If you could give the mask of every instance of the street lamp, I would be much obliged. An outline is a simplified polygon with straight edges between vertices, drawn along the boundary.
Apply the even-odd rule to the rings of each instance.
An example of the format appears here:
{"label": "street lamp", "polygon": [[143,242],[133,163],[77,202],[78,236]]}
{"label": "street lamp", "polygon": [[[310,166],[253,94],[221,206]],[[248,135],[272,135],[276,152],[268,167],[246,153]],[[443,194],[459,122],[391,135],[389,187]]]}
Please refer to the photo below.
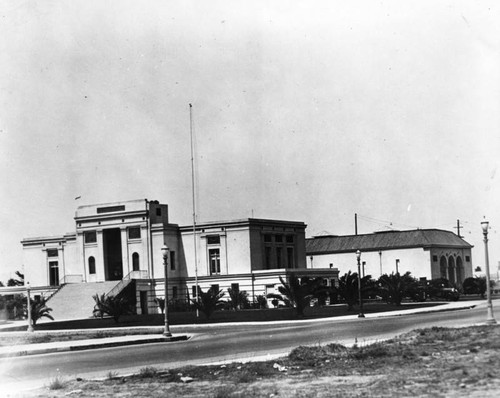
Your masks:
{"label": "street lamp", "polygon": [[29,332],[33,332],[34,330],[32,323],[31,307],[30,292],[31,287],[30,286],[29,282],[28,281],[26,285],[27,295],[27,306],[28,326],[27,331]]}
{"label": "street lamp", "polygon": [[399,266],[400,260],[398,259],[395,260],[396,264],[396,274],[400,273],[399,272]]}
{"label": "street lamp", "polygon": [[164,288],[165,292],[164,319],[164,331],[163,335],[167,337],[172,337],[169,327],[168,316],[168,264],[169,248],[164,244],[161,249],[164,265]]}
{"label": "street lamp", "polygon": [[361,290],[361,278],[360,274],[361,270],[361,266],[360,262],[361,254],[360,250],[357,250],[356,252],[358,271],[358,294],[360,309],[360,311],[358,315],[359,318],[364,318],[365,316],[363,312],[363,304]]}
{"label": "street lamp", "polygon": [[491,298],[490,283],[489,257],[488,252],[488,237],[487,239],[489,223],[486,219],[481,222],[481,226],[483,231],[485,248],[485,257],[486,279],[487,305],[487,317],[486,324],[495,324],[497,323],[495,319],[493,314],[493,310]]}

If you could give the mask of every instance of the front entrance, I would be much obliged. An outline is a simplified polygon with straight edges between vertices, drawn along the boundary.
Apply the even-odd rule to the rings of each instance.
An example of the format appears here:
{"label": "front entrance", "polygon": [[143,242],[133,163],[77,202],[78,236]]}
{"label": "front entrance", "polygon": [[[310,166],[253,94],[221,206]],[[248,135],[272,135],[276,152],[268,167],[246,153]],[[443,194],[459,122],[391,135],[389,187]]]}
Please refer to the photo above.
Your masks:
{"label": "front entrance", "polygon": [[103,247],[104,257],[105,279],[108,280],[121,280],[123,277],[122,250],[121,237],[121,232],[119,228],[115,228],[113,229],[109,229],[103,230]]}

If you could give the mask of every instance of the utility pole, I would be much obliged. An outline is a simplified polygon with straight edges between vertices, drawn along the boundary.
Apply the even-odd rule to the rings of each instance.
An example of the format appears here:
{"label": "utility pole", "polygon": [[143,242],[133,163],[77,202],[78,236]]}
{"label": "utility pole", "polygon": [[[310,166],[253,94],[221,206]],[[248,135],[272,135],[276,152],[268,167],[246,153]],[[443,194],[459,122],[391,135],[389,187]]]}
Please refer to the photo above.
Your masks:
{"label": "utility pole", "polygon": [[357,213],[355,213],[355,235],[358,235],[358,228],[357,217]]}
{"label": "utility pole", "polygon": [[457,219],[457,226],[453,228],[456,228],[457,230],[457,235],[459,238],[463,238],[464,237],[460,235],[460,229],[463,227],[460,225],[460,221],[461,220]]}

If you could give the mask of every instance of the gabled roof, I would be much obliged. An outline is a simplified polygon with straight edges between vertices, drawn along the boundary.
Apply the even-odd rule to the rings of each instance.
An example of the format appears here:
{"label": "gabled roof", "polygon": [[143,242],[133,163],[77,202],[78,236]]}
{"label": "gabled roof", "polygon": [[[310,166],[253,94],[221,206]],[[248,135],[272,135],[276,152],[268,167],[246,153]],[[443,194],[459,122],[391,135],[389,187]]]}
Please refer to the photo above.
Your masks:
{"label": "gabled roof", "polygon": [[375,251],[408,248],[428,248],[435,247],[458,248],[472,248],[472,246],[453,232],[436,229],[416,229],[418,230],[377,232],[370,234],[338,236],[320,236],[306,239],[306,255],[354,252],[357,250],[364,251]]}

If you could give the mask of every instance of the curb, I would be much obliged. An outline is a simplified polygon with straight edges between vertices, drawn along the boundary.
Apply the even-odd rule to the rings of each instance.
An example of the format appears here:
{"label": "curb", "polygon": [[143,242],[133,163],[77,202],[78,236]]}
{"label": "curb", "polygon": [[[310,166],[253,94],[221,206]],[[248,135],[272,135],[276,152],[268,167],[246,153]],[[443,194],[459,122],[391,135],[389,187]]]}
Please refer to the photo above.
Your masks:
{"label": "curb", "polygon": [[0,358],[7,358],[54,353],[73,351],[80,351],[92,349],[110,348],[122,346],[138,345],[142,344],[155,343],[172,342],[185,341],[191,338],[187,335],[176,335],[178,336],[166,337],[162,336],[160,337],[121,341],[101,342],[86,344],[79,344],[77,340],[71,344],[61,346],[49,347],[42,347],[24,348],[16,351],[0,353]]}

